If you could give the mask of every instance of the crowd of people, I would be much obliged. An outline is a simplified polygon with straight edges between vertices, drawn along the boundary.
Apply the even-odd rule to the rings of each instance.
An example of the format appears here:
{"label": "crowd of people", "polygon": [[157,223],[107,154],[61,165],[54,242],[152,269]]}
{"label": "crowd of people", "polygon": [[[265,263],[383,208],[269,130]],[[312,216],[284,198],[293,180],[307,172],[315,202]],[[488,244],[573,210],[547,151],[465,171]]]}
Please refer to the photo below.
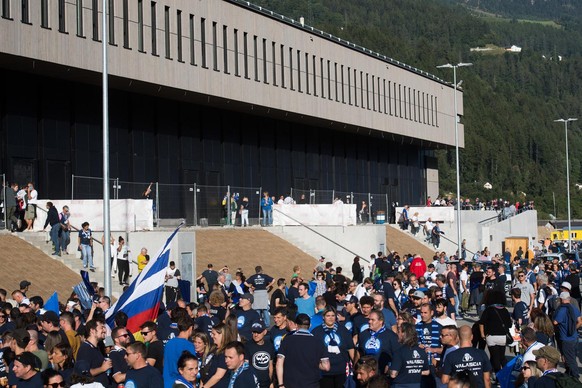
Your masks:
{"label": "crowd of people", "polygon": [[[506,368],[508,346],[517,346],[520,356],[511,369],[512,383],[517,387],[552,387],[567,380],[580,384],[576,351],[581,301],[578,263],[572,262],[543,262],[535,259],[525,265],[518,258],[507,263],[503,257],[493,257],[490,262],[455,260],[438,251],[430,264],[417,255],[379,252],[370,256],[369,272],[366,277],[358,256],[354,260],[352,280],[345,276],[342,268],[323,258],[305,276],[300,266],[295,266],[288,279],[270,277],[259,265],[248,278],[239,267],[232,275],[227,265],[217,271],[210,263],[197,279],[200,299],[188,303],[182,299],[176,284],[181,275],[172,261],[167,271],[165,301],[156,320],[144,322],[137,333],[127,329],[128,315],[119,311],[108,325],[104,318],[112,302],[95,284],[96,297],[90,309],[82,309],[74,293],[58,312],[44,310],[40,296],[29,297],[31,284],[24,280],[10,296],[1,288],[0,332],[1,338],[0,386],[21,387],[119,387],[219,387],[230,388],[401,387],[491,387]],[[476,321],[471,326],[460,321],[470,316]],[[558,372],[558,365],[565,367],[565,373]]]}
{"label": "crowd of people", "polygon": [[8,228],[13,232],[17,231],[22,232],[32,232],[37,213],[38,193],[32,182],[22,186],[15,182],[8,185],[7,183],[3,188],[4,210],[6,213],[6,219],[9,226]]}

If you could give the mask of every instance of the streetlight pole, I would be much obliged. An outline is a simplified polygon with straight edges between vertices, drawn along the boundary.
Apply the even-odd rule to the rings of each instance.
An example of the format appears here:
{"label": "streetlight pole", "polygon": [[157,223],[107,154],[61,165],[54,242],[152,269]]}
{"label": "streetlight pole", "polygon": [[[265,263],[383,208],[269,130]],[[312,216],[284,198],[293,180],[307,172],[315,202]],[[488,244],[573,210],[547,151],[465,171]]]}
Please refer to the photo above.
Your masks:
{"label": "streetlight pole", "polygon": [[553,122],[563,122],[564,124],[565,133],[566,155],[566,164],[567,186],[567,200],[568,222],[568,250],[571,251],[571,214],[570,191],[570,186],[569,169],[570,171],[569,162],[568,137],[568,122],[571,122],[579,120],[576,118],[569,118],[567,119],[558,119]]}
{"label": "streetlight pole", "polygon": [[108,41],[107,6],[108,0],[103,0],[102,4],[102,96],[103,104],[102,108],[103,130],[102,134],[103,138],[103,226],[104,230],[103,241],[104,263],[104,282],[105,294],[110,297],[112,293],[111,274],[111,245],[110,240],[111,236],[110,225],[110,212],[109,171],[109,130],[108,89],[108,62],[107,49]]}
{"label": "streetlight pole", "polygon": [[454,101],[455,141],[456,165],[456,178],[457,200],[457,248],[458,250],[457,257],[459,260],[462,256],[461,222],[461,212],[460,179],[459,152],[459,143],[457,101],[457,82],[456,71],[458,67],[463,67],[472,66],[472,63],[462,63],[462,62],[455,65],[449,63],[444,65],[437,66],[437,68],[452,68],[453,70]]}

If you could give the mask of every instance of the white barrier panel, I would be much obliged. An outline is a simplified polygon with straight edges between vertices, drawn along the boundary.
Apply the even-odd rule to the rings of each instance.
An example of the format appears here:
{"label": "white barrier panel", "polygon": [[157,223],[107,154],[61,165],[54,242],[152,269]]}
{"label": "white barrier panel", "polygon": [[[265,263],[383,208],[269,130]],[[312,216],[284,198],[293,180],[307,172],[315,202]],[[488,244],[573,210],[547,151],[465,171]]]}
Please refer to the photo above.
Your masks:
{"label": "white barrier panel", "polygon": [[[357,218],[356,215],[356,204],[338,204],[310,205],[306,204],[300,205],[282,204],[284,205],[274,205],[273,216],[273,225],[278,226],[299,225],[298,221],[305,225],[312,226],[341,226],[356,225]],[[285,216],[288,215],[293,218]]]}
{"label": "white barrier panel", "polygon": [[[417,212],[419,213],[418,217],[419,221],[424,222],[430,217],[432,221],[445,222],[455,222],[455,207],[451,206],[432,206],[430,207],[409,207],[408,214],[410,219]],[[398,221],[404,207],[396,207],[396,221]]]}
{"label": "white barrier panel", "polygon": [[[110,200],[110,229],[113,231],[123,231],[127,232],[153,229],[153,201],[146,199],[135,200],[131,199],[122,199],[120,200]],[[82,223],[86,221],[90,223],[90,228],[95,231],[103,231],[103,200],[51,200],[51,201],[60,214],[64,205],[69,206],[70,214],[70,224],[80,229]],[[37,208],[37,218],[34,224],[34,231],[41,231],[46,221],[47,213]],[[46,204],[49,200],[39,200],[37,205],[43,209],[46,209]],[[46,230],[51,230],[49,225]]]}

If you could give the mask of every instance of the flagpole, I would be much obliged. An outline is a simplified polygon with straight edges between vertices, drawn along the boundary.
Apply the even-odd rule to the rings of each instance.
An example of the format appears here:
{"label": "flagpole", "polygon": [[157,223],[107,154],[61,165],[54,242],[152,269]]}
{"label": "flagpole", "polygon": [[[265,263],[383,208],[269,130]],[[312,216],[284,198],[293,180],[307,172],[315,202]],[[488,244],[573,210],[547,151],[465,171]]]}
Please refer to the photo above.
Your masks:
{"label": "flagpole", "polygon": [[102,13],[102,65],[102,69],[103,117],[103,220],[104,232],[103,245],[104,267],[104,282],[105,294],[111,297],[112,292],[111,275],[111,251],[110,238],[111,234],[110,227],[110,212],[109,173],[109,135],[108,102],[108,78],[107,55],[107,4],[108,0],[103,0]]}

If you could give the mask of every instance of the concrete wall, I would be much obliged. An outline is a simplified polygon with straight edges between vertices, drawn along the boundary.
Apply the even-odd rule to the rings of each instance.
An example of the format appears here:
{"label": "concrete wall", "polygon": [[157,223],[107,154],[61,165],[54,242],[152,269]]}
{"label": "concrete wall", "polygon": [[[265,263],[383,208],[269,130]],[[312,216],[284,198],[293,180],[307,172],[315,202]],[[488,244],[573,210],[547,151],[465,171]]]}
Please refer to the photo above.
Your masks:
{"label": "concrete wall", "polygon": [[[239,102],[247,109],[254,110],[258,114],[293,114],[297,120],[317,119],[320,124],[340,128],[348,126],[354,130],[370,130],[424,141],[424,146],[454,145],[454,90],[450,85],[435,77],[371,51],[362,49],[306,26],[282,22],[280,17],[268,15],[243,4],[214,0],[160,0],[155,2],[143,1],[143,23],[138,21],[138,1],[130,1],[126,15],[121,0],[114,3],[113,43],[109,47],[108,65],[112,84],[131,91],[147,89],[147,93],[158,94],[165,89],[176,90],[175,95],[184,100],[201,99],[234,105]],[[41,1],[30,1],[29,23],[22,23],[20,1],[9,1],[11,19],[0,18],[0,61],[20,70],[99,83],[98,74],[102,69],[101,15],[97,14],[98,21],[94,35],[92,2],[86,0],[81,11],[72,0],[64,2],[64,30],[60,32],[57,2],[51,1],[47,17],[49,26],[41,27]],[[463,115],[462,91],[458,91],[458,114]],[[459,143],[464,146],[464,130],[460,123]]]}
{"label": "concrete wall", "polygon": [[[345,276],[352,276],[351,269],[355,255],[345,250],[306,228],[301,226],[285,226],[283,227],[277,227],[267,228],[267,230],[297,246],[309,252],[315,257],[323,256],[333,262],[335,266],[341,266],[344,270]],[[343,246],[365,259],[369,259],[370,254],[375,254],[380,250],[385,251],[386,241],[386,230],[384,225],[368,225],[364,226],[354,226],[344,227],[324,226],[312,227],[310,228]],[[361,266],[367,266],[366,261],[360,260]]]}

